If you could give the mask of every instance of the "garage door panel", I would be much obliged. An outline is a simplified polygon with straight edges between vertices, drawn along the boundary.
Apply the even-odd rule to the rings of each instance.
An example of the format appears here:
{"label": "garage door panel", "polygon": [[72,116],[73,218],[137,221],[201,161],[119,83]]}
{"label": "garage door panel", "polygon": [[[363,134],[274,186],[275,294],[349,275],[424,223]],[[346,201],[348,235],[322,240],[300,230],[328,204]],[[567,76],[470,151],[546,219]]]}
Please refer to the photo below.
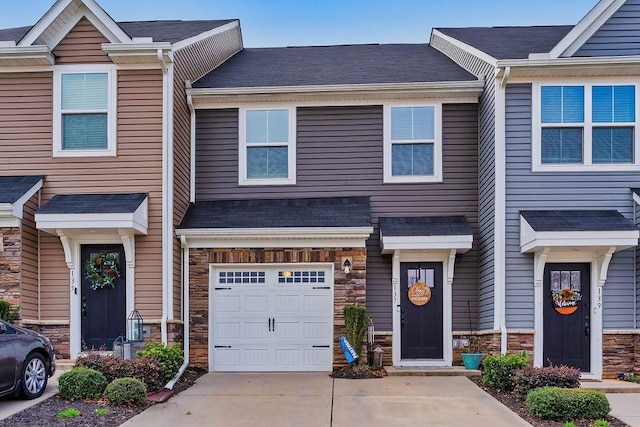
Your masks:
{"label": "garage door panel", "polygon": [[330,269],[313,268],[308,271],[302,269],[289,272],[281,268],[257,266],[244,271],[230,268],[214,272],[214,279],[211,296],[213,300],[211,318],[213,371],[330,371],[332,363],[333,319],[333,296]]}

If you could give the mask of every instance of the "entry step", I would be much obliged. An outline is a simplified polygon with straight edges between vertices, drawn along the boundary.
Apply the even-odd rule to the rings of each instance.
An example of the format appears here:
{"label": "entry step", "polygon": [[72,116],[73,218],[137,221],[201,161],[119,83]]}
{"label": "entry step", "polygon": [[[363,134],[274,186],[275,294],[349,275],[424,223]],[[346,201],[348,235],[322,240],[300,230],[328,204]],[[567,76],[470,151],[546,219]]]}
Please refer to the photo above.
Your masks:
{"label": "entry step", "polygon": [[595,390],[607,393],[640,393],[640,384],[624,381],[612,379],[604,379],[606,380],[581,381],[580,386],[581,388]]}
{"label": "entry step", "polygon": [[468,370],[461,366],[454,366],[452,367],[385,367],[388,376],[464,376],[469,377],[482,374],[480,370]]}

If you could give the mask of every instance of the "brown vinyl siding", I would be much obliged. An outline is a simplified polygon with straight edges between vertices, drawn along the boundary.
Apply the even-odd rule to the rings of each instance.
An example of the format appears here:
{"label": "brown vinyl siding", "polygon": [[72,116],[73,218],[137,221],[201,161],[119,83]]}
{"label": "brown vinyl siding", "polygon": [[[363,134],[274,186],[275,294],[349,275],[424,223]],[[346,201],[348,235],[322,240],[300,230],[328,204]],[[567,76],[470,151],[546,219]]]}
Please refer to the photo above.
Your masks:
{"label": "brown vinyl siding", "polygon": [[[37,173],[45,176],[41,204],[46,203],[54,194],[72,194],[142,192],[149,193],[149,225],[148,236],[136,236],[136,306],[147,320],[160,318],[162,311],[161,239],[162,161],[162,77],[160,70],[118,71],[117,157],[52,158],[52,72],[0,74],[0,172],[6,175],[30,175]],[[69,270],[66,264],[60,238],[41,231],[40,246],[41,320],[69,320]]]}
{"label": "brown vinyl siding", "polygon": [[[195,81],[242,49],[242,41],[240,27],[238,26],[224,32],[209,37],[175,52],[174,59],[175,66],[174,71],[174,178],[174,202],[173,225],[178,226],[188,207],[190,198],[190,190],[191,114],[186,101],[185,81]],[[174,295],[174,318],[181,318],[181,251],[179,239],[175,239],[173,259],[174,265],[173,289]]]}
{"label": "brown vinyl siding", "polygon": [[20,307],[21,317],[24,318],[34,319],[38,317],[38,232],[35,227],[34,214],[38,207],[39,193],[36,193],[25,205],[23,209],[23,216],[21,229],[22,241],[21,266],[20,287],[21,285]]}
{"label": "brown vinyl siding", "polygon": [[108,56],[102,49],[101,43],[110,43],[108,39],[94,27],[88,19],[83,17],[76,25],[53,50],[56,60],[56,65],[65,64],[109,63],[112,63]]}
{"label": "brown vinyl siding", "polygon": [[[471,224],[477,241],[477,154],[478,108],[476,104],[449,104],[443,106],[443,160],[444,182],[428,184],[383,184],[383,106],[307,107],[297,109],[297,186],[238,186],[238,109],[198,110],[196,161],[196,199],[200,201],[231,198],[320,197],[369,196],[375,230],[368,243],[367,270],[367,306],[379,330],[391,330],[391,256],[381,256],[378,239],[378,217],[383,216],[412,216],[465,215]],[[477,246],[474,240],[474,249],[457,258],[453,288],[454,308],[454,329],[468,329],[467,300],[471,301],[473,311],[477,311]]]}

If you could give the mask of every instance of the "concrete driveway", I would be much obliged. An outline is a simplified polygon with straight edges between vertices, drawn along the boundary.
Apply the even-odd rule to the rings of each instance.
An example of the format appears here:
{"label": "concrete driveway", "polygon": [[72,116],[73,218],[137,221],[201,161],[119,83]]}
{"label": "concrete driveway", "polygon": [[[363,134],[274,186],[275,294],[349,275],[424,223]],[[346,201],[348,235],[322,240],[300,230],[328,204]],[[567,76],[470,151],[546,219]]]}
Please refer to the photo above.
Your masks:
{"label": "concrete driveway", "polygon": [[436,425],[441,426],[480,425],[503,426],[525,426],[529,425],[465,377],[387,377],[382,379],[358,380],[332,379],[325,373],[301,374],[208,374],[200,378],[194,386],[164,403],[152,407],[122,425],[128,427],[153,425],[154,427],[188,425],[227,426],[296,426],[313,427],[317,426],[352,427],[356,425],[389,427],[393,425],[412,426]]}

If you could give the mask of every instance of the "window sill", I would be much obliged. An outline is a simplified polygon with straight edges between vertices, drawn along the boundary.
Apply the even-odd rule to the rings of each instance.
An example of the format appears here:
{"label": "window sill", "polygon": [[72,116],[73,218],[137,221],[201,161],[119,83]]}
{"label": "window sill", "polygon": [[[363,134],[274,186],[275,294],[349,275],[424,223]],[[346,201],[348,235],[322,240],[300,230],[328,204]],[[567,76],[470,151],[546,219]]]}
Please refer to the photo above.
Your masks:
{"label": "window sill", "polygon": [[640,171],[640,164],[595,164],[587,165],[581,164],[579,165],[534,165],[532,168],[532,172],[619,172]]}
{"label": "window sill", "polygon": [[419,183],[439,183],[443,182],[443,178],[440,176],[399,176],[395,177],[384,177],[384,184],[396,184]]}
{"label": "window sill", "polygon": [[296,183],[296,178],[287,179],[240,179],[238,184],[241,186],[274,186],[295,185]]}
{"label": "window sill", "polygon": [[58,150],[53,152],[53,158],[62,157],[76,158],[85,157],[117,157],[116,149],[110,150]]}

